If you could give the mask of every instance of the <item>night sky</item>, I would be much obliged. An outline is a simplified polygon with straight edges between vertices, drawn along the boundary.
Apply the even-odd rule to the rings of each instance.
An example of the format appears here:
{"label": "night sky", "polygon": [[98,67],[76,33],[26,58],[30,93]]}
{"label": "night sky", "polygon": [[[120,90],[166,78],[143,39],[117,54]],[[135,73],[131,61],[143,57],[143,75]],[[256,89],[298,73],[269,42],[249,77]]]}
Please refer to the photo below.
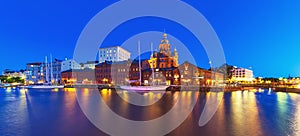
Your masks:
{"label": "night sky", "polygon": [[[184,0],[204,15],[216,32],[222,44],[224,51],[227,63],[235,66],[253,69],[255,76],[272,77],[300,76],[300,2],[296,0],[287,1],[261,0],[244,1],[238,0],[233,1],[215,0]],[[62,0],[2,0],[0,3],[0,45],[1,49],[0,64],[0,70],[9,69],[17,70],[25,68],[26,63],[40,61],[44,61],[45,56],[51,54],[57,59],[72,58],[75,46],[81,32],[89,21],[100,11],[111,4],[117,1],[109,0],[74,0],[70,1]],[[192,34],[174,22],[168,20],[152,17],[146,17],[128,21],[117,28],[106,38],[101,46],[119,45],[123,44],[129,38],[140,33],[147,31],[157,31],[162,32],[165,30],[170,36],[170,41],[173,47],[180,48],[177,41],[171,36],[173,36],[182,42],[193,54],[201,56],[197,61],[200,67],[209,68],[208,60],[205,51],[201,48],[201,44],[196,42]],[[153,41],[155,49],[160,40],[157,35],[150,38],[144,43],[149,47],[148,41]],[[179,51],[179,55],[181,54],[180,62],[184,61],[184,52]],[[128,50],[133,51],[133,56],[137,55],[134,53],[135,44]],[[166,10],[176,10],[174,9],[168,9],[168,5],[166,5]],[[195,45],[199,45],[196,49]]]}

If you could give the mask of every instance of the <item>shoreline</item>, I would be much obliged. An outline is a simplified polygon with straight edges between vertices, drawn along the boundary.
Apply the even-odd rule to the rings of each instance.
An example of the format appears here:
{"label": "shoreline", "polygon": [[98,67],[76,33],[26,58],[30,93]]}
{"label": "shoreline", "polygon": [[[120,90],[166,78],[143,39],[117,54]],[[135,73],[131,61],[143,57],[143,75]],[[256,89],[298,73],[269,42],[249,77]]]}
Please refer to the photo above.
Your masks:
{"label": "shoreline", "polygon": [[[220,91],[227,92],[240,91],[257,89],[262,88],[260,89],[265,89],[272,88],[273,91],[276,92],[299,93],[297,94],[300,94],[300,88],[279,87],[267,87],[249,86],[244,86],[228,87],[230,86],[222,87],[208,87],[190,86],[171,86],[166,89],[166,91],[175,92],[177,92],[183,90],[197,91],[204,92],[211,92],[209,91],[216,92]],[[120,89],[120,86],[116,85],[115,86],[111,85],[65,85],[65,88],[83,88],[100,89],[98,90],[105,89]],[[0,86],[0,88],[16,87],[21,88],[23,87],[21,86]]]}
{"label": "shoreline", "polygon": [[283,92],[292,93],[296,93],[300,94],[300,88],[292,88],[280,87],[276,87],[272,89],[274,90],[272,91],[277,92]]}

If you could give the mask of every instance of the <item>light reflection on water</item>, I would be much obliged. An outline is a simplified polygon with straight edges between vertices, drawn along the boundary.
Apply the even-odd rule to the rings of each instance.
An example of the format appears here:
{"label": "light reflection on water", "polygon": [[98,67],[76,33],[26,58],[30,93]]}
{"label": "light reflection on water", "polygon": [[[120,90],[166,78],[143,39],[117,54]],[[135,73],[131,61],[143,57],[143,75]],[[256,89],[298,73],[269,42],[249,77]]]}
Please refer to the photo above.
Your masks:
{"label": "light reflection on water", "polygon": [[[300,95],[292,93],[275,93],[267,89],[263,91],[238,91],[230,93],[224,93],[223,99],[216,113],[206,126],[202,127],[198,127],[198,121],[207,98],[217,94],[211,93],[202,93],[190,91],[179,92],[153,93],[142,93],[141,95],[145,102],[161,99],[150,106],[144,107],[133,105],[123,100],[122,98],[130,99],[131,95],[129,91],[120,91],[116,92],[112,90],[106,89],[100,92],[101,95],[108,106],[115,112],[126,118],[134,120],[151,120],[167,113],[173,106],[180,96],[183,102],[181,106],[182,110],[190,106],[192,97],[200,96],[193,111],[179,127],[170,133],[170,135],[300,135]],[[55,90],[32,90],[13,88],[0,89],[0,135],[105,135],[88,121],[82,112],[77,102],[76,95],[76,89],[70,88]],[[89,99],[99,91],[87,89],[81,89],[81,93],[80,97],[84,104],[89,105]],[[172,118],[179,118],[176,114],[172,114]],[[93,109],[101,112],[101,105],[98,109]],[[97,115],[101,117],[106,115]]]}

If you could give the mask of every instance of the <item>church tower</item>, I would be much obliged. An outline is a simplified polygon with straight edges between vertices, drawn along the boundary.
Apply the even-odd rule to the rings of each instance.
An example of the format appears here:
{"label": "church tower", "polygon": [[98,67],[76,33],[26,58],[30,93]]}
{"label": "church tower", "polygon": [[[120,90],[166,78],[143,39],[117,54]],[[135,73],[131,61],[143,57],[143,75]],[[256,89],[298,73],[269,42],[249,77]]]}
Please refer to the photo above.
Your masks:
{"label": "church tower", "polygon": [[167,38],[167,34],[165,33],[164,32],[163,39],[162,38],[161,42],[159,46],[159,49],[160,53],[164,54],[165,55],[170,57],[171,55],[170,46],[169,42]]}
{"label": "church tower", "polygon": [[176,47],[174,49],[173,59],[175,68],[176,67],[178,67],[179,66],[178,61],[178,53]]}

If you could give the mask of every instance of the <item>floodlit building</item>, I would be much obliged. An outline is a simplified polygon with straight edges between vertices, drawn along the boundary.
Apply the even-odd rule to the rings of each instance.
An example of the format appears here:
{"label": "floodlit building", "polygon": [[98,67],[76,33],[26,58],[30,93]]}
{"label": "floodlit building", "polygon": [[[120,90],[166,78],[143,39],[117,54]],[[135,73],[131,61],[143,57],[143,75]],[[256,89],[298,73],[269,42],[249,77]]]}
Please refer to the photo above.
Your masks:
{"label": "floodlit building", "polygon": [[62,83],[65,84],[95,84],[95,71],[91,69],[69,69],[71,70],[64,71],[60,74],[62,74]]}
{"label": "floodlit building", "polygon": [[199,67],[186,61],[187,62],[185,62],[179,66],[179,67],[181,82],[182,85],[191,85],[210,86],[216,86],[223,83],[224,81],[224,74],[218,72],[202,69],[204,68],[199,68]]}
{"label": "floodlit building", "polygon": [[253,71],[249,69],[243,68],[234,68],[232,74],[232,80],[236,82],[252,82],[254,79]]}
{"label": "floodlit building", "polygon": [[[139,78],[138,65],[137,68],[132,68],[131,65],[136,63],[129,61],[131,60],[127,60],[127,61],[114,62],[108,61],[103,62],[96,66],[96,71],[95,69],[96,75],[96,82],[99,84],[109,84],[126,85],[130,83],[130,78],[133,76],[138,79]],[[135,69],[133,73],[131,69]]]}
{"label": "floodlit building", "polygon": [[[170,44],[166,34],[165,32],[159,46],[159,52],[154,52],[151,56],[147,63],[143,64],[144,68],[142,67],[143,72],[142,75],[142,79],[144,84],[147,84],[153,82],[156,84],[163,83],[161,84],[171,85],[175,85],[180,84],[179,76],[178,63],[178,53],[175,47],[173,53],[171,50],[171,44]],[[155,74],[152,76],[150,75]]]}
{"label": "floodlit building", "polygon": [[123,61],[129,60],[130,58],[131,53],[128,51],[119,46],[110,46],[112,47],[99,48],[98,57],[99,59],[99,63],[102,63],[106,61],[110,61],[114,62]]}
{"label": "floodlit building", "polygon": [[168,38],[167,40],[167,36],[166,32],[163,36],[163,38],[159,46],[159,52],[154,52],[151,56],[151,57],[148,61],[151,67],[156,68],[167,68],[178,67],[178,53],[175,47],[173,54],[171,51],[171,43],[170,45]]}

